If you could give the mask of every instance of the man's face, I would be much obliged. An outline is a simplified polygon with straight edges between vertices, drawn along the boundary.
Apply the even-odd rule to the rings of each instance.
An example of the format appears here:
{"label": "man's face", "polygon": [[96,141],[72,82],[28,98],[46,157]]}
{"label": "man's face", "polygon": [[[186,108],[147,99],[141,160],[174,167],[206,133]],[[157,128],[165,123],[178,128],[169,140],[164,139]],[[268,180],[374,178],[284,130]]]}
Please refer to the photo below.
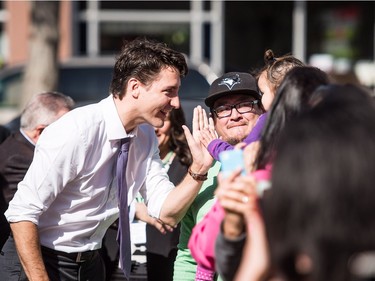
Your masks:
{"label": "man's face", "polygon": [[139,107],[142,119],[140,123],[147,123],[155,127],[162,127],[170,111],[175,108],[179,108],[180,104],[178,95],[178,91],[180,86],[180,75],[178,71],[169,67],[168,68],[162,69],[158,76],[148,85],[141,85],[139,88],[140,93],[139,98]]}
{"label": "man's face", "polygon": [[[230,116],[221,118],[217,117],[215,113],[213,115],[215,125],[215,129],[219,135],[227,142],[233,145],[238,143],[242,141],[251,131],[255,125],[258,118],[261,113],[258,105],[254,105],[255,113],[250,112],[241,114],[237,110],[233,108]],[[238,94],[236,95],[224,96],[215,101],[213,108],[214,110],[218,107],[224,105],[235,105],[242,102],[249,101],[253,101],[256,99],[249,95]]]}

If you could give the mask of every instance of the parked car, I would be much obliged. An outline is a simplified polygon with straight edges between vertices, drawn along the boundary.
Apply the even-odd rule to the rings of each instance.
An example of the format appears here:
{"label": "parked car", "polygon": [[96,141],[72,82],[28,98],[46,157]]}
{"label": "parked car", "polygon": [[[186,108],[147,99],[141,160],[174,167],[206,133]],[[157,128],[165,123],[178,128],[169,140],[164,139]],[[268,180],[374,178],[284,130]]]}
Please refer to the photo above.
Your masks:
{"label": "parked car", "polygon": [[[58,85],[56,90],[65,94],[73,98],[77,106],[98,102],[109,94],[109,85],[111,81],[114,63],[114,58],[102,58],[98,59],[86,58],[77,58],[60,64]],[[189,74],[182,80],[179,94],[182,106],[186,116],[187,124],[191,129],[191,124],[193,108],[199,104],[206,108],[203,101],[207,94],[210,83],[216,78],[216,75],[211,71],[207,65],[203,63],[199,65],[189,64]],[[18,129],[19,125],[19,120],[15,119],[9,122],[5,120],[5,112],[9,111],[13,114],[12,118],[20,114],[18,105],[21,97],[21,93],[23,66],[15,66],[10,68],[5,68],[0,71],[0,124],[4,124],[11,129]]]}

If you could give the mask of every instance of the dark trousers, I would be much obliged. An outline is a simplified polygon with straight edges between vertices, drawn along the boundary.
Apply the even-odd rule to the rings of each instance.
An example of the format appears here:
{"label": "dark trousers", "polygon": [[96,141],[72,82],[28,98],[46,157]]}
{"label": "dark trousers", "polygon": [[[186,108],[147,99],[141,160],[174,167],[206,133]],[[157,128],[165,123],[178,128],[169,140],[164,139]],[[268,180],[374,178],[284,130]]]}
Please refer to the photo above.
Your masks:
{"label": "dark trousers", "polygon": [[158,254],[147,252],[147,271],[148,281],[161,281],[159,280],[168,281],[172,281],[173,279],[173,275],[174,263],[177,253],[177,249],[172,249],[168,257],[163,256]]}
{"label": "dark trousers", "polygon": [[2,249],[0,257],[0,272],[2,281],[21,281],[28,280],[20,262],[16,249],[13,238],[9,237],[5,243]]}
{"label": "dark trousers", "polygon": [[[42,247],[42,252],[43,258],[49,277],[51,281],[105,281],[105,266],[100,256],[97,251],[93,251],[87,254],[87,252],[77,263],[76,259],[76,255],[63,253]],[[20,262],[16,250],[13,238],[9,237],[3,248],[0,258],[0,263],[1,281],[27,281],[27,279]]]}

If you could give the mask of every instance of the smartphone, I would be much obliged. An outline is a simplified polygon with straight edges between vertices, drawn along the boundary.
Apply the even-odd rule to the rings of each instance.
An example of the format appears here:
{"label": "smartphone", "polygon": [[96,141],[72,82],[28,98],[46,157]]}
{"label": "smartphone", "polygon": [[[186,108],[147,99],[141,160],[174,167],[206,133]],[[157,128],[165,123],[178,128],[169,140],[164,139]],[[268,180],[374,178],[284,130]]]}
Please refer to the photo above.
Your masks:
{"label": "smartphone", "polygon": [[[224,177],[226,177],[232,173],[235,169],[242,168],[242,175],[245,175],[246,173],[244,166],[244,161],[243,150],[239,149],[230,150],[224,151],[219,154],[219,159],[221,163],[221,170]],[[271,181],[265,178],[262,174],[259,174],[263,172],[259,171],[253,174],[257,182],[256,187],[256,191],[259,197],[263,196],[264,191],[271,188]]]}
{"label": "smartphone", "polygon": [[230,173],[239,168],[242,168],[242,174],[245,175],[244,160],[243,154],[243,150],[239,149],[232,149],[234,150],[229,150],[221,152],[219,155],[219,159],[221,163],[221,170],[224,177],[227,177]]}

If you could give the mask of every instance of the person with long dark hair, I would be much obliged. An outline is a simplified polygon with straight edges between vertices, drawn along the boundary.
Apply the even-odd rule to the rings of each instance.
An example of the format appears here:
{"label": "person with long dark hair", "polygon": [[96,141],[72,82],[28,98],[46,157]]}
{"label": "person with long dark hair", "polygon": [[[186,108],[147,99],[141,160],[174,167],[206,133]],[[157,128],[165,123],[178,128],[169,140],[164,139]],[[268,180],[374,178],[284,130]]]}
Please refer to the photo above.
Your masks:
{"label": "person with long dark hair", "polygon": [[264,194],[261,205],[269,245],[271,268],[275,276],[283,276],[284,280],[341,281],[374,280],[375,236],[375,217],[372,212],[375,201],[374,183],[375,179],[373,160],[375,156],[375,109],[373,100],[363,89],[350,85],[331,85],[320,89],[314,94],[313,109],[287,125],[276,148],[277,152],[273,166],[272,189]]}
{"label": "person with long dark hair", "polygon": [[[147,281],[157,281],[162,280],[169,281],[173,281],[173,269],[174,263],[177,253],[177,247],[180,232],[179,225],[175,228],[171,228],[164,224],[159,220],[148,215],[146,207],[144,203],[138,202],[136,206],[136,218],[146,222],[146,245],[147,267]],[[181,107],[171,111],[168,115],[166,120],[161,128],[155,128],[155,132],[158,139],[161,160],[171,182],[178,185],[185,176],[192,161],[190,152],[182,126],[186,124],[184,113]]]}

